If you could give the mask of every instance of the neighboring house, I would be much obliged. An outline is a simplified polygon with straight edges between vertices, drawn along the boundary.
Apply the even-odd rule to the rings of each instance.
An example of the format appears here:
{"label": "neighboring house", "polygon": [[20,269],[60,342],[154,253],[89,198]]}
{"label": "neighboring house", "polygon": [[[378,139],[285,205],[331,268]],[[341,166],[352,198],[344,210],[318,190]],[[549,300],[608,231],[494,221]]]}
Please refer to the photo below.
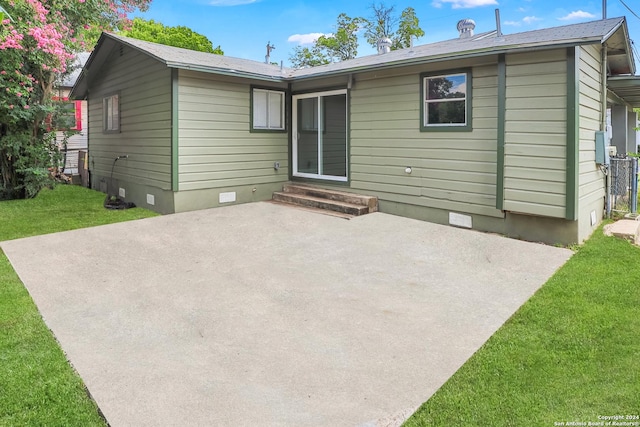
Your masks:
{"label": "neighboring house", "polygon": [[69,95],[81,72],[83,67],[91,53],[79,53],[73,65],[70,73],[65,75],[54,91],[54,99],[64,103],[71,125],[71,129],[79,132],[68,138],[66,148],[63,144],[63,132],[57,132],[56,139],[62,151],[64,162],[64,173],[68,175],[76,175],[79,173],[78,168],[78,152],[81,150],[86,151],[88,146],[87,139],[88,133],[86,127],[88,123],[87,116],[87,101],[69,99]]}
{"label": "neighboring house", "polygon": [[[589,236],[604,215],[606,177],[596,159],[596,133],[605,129],[608,109],[612,117],[613,135],[631,135],[631,107],[640,105],[640,85],[633,75],[635,71],[625,18],[617,18],[507,35],[490,32],[479,34],[462,33],[460,38],[308,69],[294,70],[251,61],[175,48],[103,33],[73,89],[72,97],[89,101],[89,163],[93,188],[105,190],[113,172],[114,185],[127,200],[165,214],[268,199],[288,181],[303,181],[325,187],[379,196],[379,211],[440,223],[460,225],[530,240],[559,243],[579,242]],[[627,117],[618,128],[618,118]]]}

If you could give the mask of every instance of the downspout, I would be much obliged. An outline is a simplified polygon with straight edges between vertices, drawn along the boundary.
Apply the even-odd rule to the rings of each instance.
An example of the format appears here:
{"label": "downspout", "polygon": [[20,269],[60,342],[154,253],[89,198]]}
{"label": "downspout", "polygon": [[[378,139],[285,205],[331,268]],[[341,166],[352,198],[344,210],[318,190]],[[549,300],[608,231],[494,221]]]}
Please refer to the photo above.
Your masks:
{"label": "downspout", "polygon": [[581,47],[575,46],[567,49],[567,112],[566,121],[567,125],[566,136],[566,204],[565,220],[574,221],[578,220],[579,212],[579,130],[580,90],[579,86],[580,76],[579,72]]}
{"label": "downspout", "polygon": [[602,81],[601,83],[602,87],[601,94],[601,104],[602,102],[601,116],[600,131],[606,131],[606,121],[607,99],[607,65],[608,55],[606,43],[603,43],[601,53],[601,77]]}
{"label": "downspout", "polygon": [[[605,132],[605,136],[607,130],[606,126],[607,106],[607,68],[608,54],[606,42],[602,44],[601,57],[601,117],[600,130]],[[605,187],[605,212],[607,217],[609,217],[611,212],[611,207],[610,186],[611,184],[609,170],[609,165],[605,164],[600,166],[600,168],[604,175]]]}
{"label": "downspout", "polygon": [[[179,191],[179,83],[179,71],[173,67],[171,70],[171,190],[174,194],[172,197]],[[175,199],[173,202],[175,210]]]}

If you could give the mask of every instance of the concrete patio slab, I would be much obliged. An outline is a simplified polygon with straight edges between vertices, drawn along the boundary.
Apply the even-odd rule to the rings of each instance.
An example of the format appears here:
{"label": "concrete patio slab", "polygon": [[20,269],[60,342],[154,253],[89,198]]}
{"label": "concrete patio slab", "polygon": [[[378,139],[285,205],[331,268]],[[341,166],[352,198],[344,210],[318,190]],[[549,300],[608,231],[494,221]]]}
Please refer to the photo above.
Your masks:
{"label": "concrete patio slab", "polygon": [[267,203],[256,203],[173,215],[0,243],[59,342],[112,426],[221,425],[369,426],[398,424],[437,390],[572,254],[567,250],[377,213],[348,220]]}

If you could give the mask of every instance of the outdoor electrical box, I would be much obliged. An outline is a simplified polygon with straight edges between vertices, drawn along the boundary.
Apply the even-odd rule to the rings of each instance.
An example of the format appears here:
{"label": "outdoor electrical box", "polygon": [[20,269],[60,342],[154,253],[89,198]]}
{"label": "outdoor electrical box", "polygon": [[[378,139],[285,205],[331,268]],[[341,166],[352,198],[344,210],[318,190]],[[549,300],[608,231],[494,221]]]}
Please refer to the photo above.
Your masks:
{"label": "outdoor electrical box", "polygon": [[597,164],[609,164],[609,153],[607,145],[607,136],[606,132],[602,131],[597,131],[595,135],[595,155]]}

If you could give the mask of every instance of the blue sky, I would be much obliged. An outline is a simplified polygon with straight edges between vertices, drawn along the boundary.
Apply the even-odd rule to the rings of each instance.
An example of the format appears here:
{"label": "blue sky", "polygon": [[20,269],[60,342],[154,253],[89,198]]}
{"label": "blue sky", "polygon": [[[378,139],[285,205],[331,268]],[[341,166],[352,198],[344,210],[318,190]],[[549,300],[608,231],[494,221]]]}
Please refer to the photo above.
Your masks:
{"label": "blue sky", "polygon": [[[334,29],[337,16],[343,12],[352,17],[358,16],[369,17],[372,0],[358,0],[342,1],[334,0],[318,1],[296,0],[291,1],[277,0],[152,0],[150,9],[140,16],[158,21],[170,26],[183,25],[207,36],[215,45],[219,44],[227,56],[264,61],[267,42],[271,42],[276,48],[271,55],[271,61],[288,63],[289,57],[296,45],[310,41],[319,34],[330,34]],[[398,14],[408,5],[415,9],[425,36],[417,40],[417,44],[424,44],[458,37],[456,23],[461,19],[470,18],[476,21],[476,33],[495,29],[495,9],[500,8],[503,33],[512,33],[593,20],[602,18],[602,1],[564,0],[428,0],[419,1],[388,0],[384,2],[388,6],[394,5]],[[627,16],[631,39],[637,42],[636,51],[640,52],[640,19],[623,6],[623,1],[640,17],[640,0],[607,0],[607,17]],[[373,54],[374,50],[361,39],[359,55]]]}

